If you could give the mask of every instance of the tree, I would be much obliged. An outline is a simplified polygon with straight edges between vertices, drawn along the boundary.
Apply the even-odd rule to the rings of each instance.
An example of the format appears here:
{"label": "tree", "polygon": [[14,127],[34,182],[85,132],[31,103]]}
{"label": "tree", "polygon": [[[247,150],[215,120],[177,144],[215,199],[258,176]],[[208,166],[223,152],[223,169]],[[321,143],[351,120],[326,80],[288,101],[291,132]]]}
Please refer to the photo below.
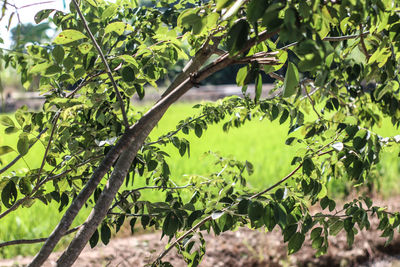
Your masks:
{"label": "tree", "polygon": [[[384,117],[389,117],[397,128],[400,122],[398,70],[399,44],[399,4],[391,0],[339,1],[301,0],[285,1],[275,0],[157,1],[153,5],[141,6],[134,1],[122,0],[113,3],[97,0],[78,1],[72,0],[70,13],[44,9],[35,16],[37,24],[51,15],[53,23],[62,30],[51,44],[29,46],[27,56],[10,53],[2,57],[6,64],[18,67],[24,83],[29,83],[32,74],[42,74],[39,91],[46,93],[46,101],[41,112],[30,112],[22,108],[15,113],[16,124],[10,117],[2,116],[0,121],[6,128],[5,133],[18,133],[18,158],[1,169],[2,204],[7,208],[0,214],[0,219],[29,201],[60,202],[60,209],[66,209],[63,217],[29,266],[41,266],[63,236],[78,230],[70,245],[57,262],[59,266],[71,266],[88,242],[94,247],[100,236],[103,242],[108,243],[111,227],[116,226],[117,231],[126,219],[132,217],[131,226],[140,218],[142,225],[159,227],[172,243],[153,264],[162,264],[162,258],[176,246],[189,265],[197,265],[204,253],[204,240],[199,229],[218,233],[243,225],[270,230],[278,226],[282,231],[290,253],[298,252],[309,232],[317,255],[325,253],[328,246],[327,237],[345,230],[350,245],[358,229],[369,228],[371,215],[380,219],[379,227],[389,242],[400,223],[400,213],[379,208],[364,194],[336,210],[336,201],[327,196],[328,179],[349,179],[358,185],[366,184],[384,146],[398,145],[400,137],[382,138],[371,130]],[[253,117],[290,122],[287,144],[299,143],[305,147],[292,161],[293,171],[269,188],[254,193],[246,187],[245,178],[253,169],[251,163],[219,158],[222,171],[211,175],[206,182],[193,179],[187,186],[177,186],[170,180],[168,162],[162,146],[171,142],[182,156],[189,153],[189,142],[175,134],[193,131],[200,137],[210,124],[221,123],[225,132],[234,127],[243,127]],[[244,64],[235,79],[245,95],[241,97],[229,97],[218,103],[198,105],[201,111],[199,116],[182,121],[174,131],[150,141],[149,134],[168,108],[190,89],[212,74],[234,64]],[[178,59],[190,59],[190,60],[159,100],[144,114],[137,114],[129,101],[134,93],[143,98],[146,84],[155,85]],[[38,139],[47,144],[41,165],[18,176],[7,175],[7,169],[27,152]],[[71,223],[80,209],[88,202],[95,205],[85,224],[70,230]],[[276,79],[276,90],[266,99],[261,98],[262,84],[261,71]],[[148,188],[164,191],[166,199],[153,203],[140,199]],[[147,186],[121,190],[121,184],[133,182],[135,174],[146,178]],[[309,207],[318,203],[326,213],[310,214]],[[255,82],[255,98],[248,97],[247,85]],[[184,200],[179,196],[184,189],[194,193],[192,199]],[[302,139],[289,134],[299,129],[303,134]],[[1,146],[1,155],[12,150],[9,146]],[[182,50],[183,42],[190,45],[189,54]],[[304,114],[311,109],[316,119]],[[199,249],[194,249],[194,242],[200,242]],[[23,243],[17,240],[3,245]],[[61,182],[67,182],[67,187],[60,187]],[[280,69],[285,75],[276,74]]]}

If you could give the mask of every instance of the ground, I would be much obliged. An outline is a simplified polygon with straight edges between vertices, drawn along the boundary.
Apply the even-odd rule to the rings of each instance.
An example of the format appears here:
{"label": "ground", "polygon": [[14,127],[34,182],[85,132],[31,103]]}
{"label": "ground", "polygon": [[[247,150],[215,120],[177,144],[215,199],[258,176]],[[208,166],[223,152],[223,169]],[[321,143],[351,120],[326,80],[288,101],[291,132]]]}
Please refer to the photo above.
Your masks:
{"label": "ground", "polygon": [[[347,246],[346,237],[344,231],[335,237],[329,237],[330,247],[327,254],[318,258],[314,257],[314,252],[308,239],[301,250],[294,255],[287,256],[286,247],[282,241],[282,237],[278,229],[268,233],[241,228],[234,232],[227,232],[217,236],[210,234],[204,234],[208,244],[206,256],[200,266],[207,267],[239,266],[246,267],[269,266],[329,266],[400,267],[400,236],[397,232],[390,246],[384,247],[385,239],[380,236],[381,232],[376,230],[377,221],[372,221],[372,230],[367,232],[363,231],[357,235],[352,249]],[[93,267],[102,266],[144,266],[152,262],[165,247],[166,239],[160,240],[160,232],[156,232],[112,239],[108,246],[98,246],[94,249],[86,248],[73,266],[89,266]],[[30,257],[6,260],[0,260],[0,266],[23,266],[30,262]],[[400,211],[400,203],[399,198],[383,201],[378,199],[379,205],[386,206],[392,211]],[[174,250],[164,258],[176,266],[187,266]],[[52,254],[45,266],[53,266],[60,254],[60,252]]]}

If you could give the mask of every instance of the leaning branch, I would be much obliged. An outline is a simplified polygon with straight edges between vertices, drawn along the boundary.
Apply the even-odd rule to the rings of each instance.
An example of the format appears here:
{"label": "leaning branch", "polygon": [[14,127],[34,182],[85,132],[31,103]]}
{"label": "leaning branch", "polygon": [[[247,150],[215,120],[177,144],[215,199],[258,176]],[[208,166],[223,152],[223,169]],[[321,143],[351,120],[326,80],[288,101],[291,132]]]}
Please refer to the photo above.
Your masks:
{"label": "leaning branch", "polygon": [[121,94],[115,81],[113,75],[106,59],[100,47],[92,33],[89,27],[85,18],[82,13],[76,0],[72,0],[75,6],[77,12],[82,21],[83,24],[89,36],[100,56],[102,61],[105,66],[107,73],[112,84],[118,100],[119,101],[122,114],[124,123],[126,128],[129,128],[129,124],[128,119],[126,113],[125,107]]}

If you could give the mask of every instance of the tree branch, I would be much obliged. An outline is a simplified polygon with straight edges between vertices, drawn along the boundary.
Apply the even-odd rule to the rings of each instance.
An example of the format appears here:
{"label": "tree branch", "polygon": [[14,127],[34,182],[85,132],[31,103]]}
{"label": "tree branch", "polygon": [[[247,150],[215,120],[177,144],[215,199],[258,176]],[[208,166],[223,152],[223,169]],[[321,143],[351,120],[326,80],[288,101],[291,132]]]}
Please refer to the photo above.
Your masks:
{"label": "tree branch", "polygon": [[[198,71],[210,57],[217,49],[221,38],[213,38],[209,36],[204,44],[195,55],[185,66],[182,71],[175,79],[161,96],[162,98],[169,94],[169,93],[179,85],[193,73]],[[212,40],[213,44],[209,45]]]}
{"label": "tree branch", "polygon": [[[96,203],[96,204],[88,218],[79,231],[66,250],[57,261],[57,266],[71,266],[78,257],[86,244],[108,212],[108,208],[111,204],[114,197],[118,191],[129,171],[131,165],[136,155],[139,148],[144,140],[141,142],[133,142],[130,147],[122,153],[117,162],[110,178]],[[146,138],[147,136],[150,132],[147,132]]]}
{"label": "tree branch", "polygon": [[151,142],[147,143],[144,143],[144,146],[147,146],[159,143],[163,140],[166,139],[170,138],[175,135],[180,131],[186,126],[193,122],[206,116],[206,114],[202,114],[204,115],[199,116],[195,118],[194,118],[186,123],[182,124],[179,128],[174,131],[169,133],[169,134],[159,137],[160,138],[156,141]]}
{"label": "tree branch", "polygon": [[[188,187],[194,185],[192,184],[188,184],[184,186],[169,187],[155,186],[146,186],[137,188],[129,191],[126,196],[122,197],[125,199],[130,195],[134,193],[135,192],[142,190],[151,189],[170,190],[180,189],[184,189]],[[110,211],[119,205],[122,201],[123,200],[120,200],[113,204],[111,208],[109,210],[108,214],[112,214]]]}
{"label": "tree branch", "polygon": [[129,128],[129,122],[126,113],[125,106],[117,85],[114,79],[113,75],[106,59],[100,47],[88,26],[87,22],[81,11],[79,7],[79,5],[76,0],[72,0],[74,4],[78,14],[81,19],[84,26],[88,34],[100,56],[103,63],[105,65],[106,71],[112,84],[118,100],[119,102],[123,118],[124,123],[126,128]]}
{"label": "tree branch", "polygon": [[[31,196],[39,190],[41,186],[48,182],[53,180],[64,176],[75,169],[69,169],[59,174],[52,176],[48,177],[39,183],[37,183],[30,193],[23,198],[17,201],[8,209],[2,213],[0,215],[0,219],[4,217],[10,213],[15,210],[27,200],[32,199]],[[75,166],[75,168],[77,168],[86,164],[93,160],[97,159],[100,157],[95,157],[93,158],[88,160]]]}
{"label": "tree branch", "polygon": [[[72,203],[55,229],[29,266],[41,266],[48,257],[60,239],[62,235],[70,226],[79,211],[96,188],[98,184],[114,163],[120,154],[129,147],[132,141],[136,151],[130,151],[135,154],[141,145],[172,103],[176,101],[191,88],[205,78],[229,65],[234,64],[234,59],[229,58],[229,54],[224,54],[197,73],[186,79],[178,86],[158,102],[149,110],[132,126],[125,132],[116,144],[108,153],[87,183]],[[247,44],[240,52],[242,53],[257,44],[274,35],[276,32],[270,33],[265,31],[257,37],[250,40]],[[78,242],[86,244],[88,240],[84,240],[88,236],[87,234]],[[119,183],[111,183],[110,186],[113,190],[117,187]],[[110,194],[106,197],[111,197],[111,201],[115,196]],[[121,179],[121,177],[116,177],[116,179]]]}
{"label": "tree branch", "polygon": [[[363,37],[369,34],[370,32],[368,31],[363,33],[362,34],[341,36],[333,37],[326,37],[322,40],[324,41],[333,42],[337,42],[351,39],[355,39],[359,37]],[[293,43],[292,43],[283,47],[279,48],[281,50],[285,50],[289,49],[289,48],[297,45],[298,43],[299,42],[295,42]]]}
{"label": "tree branch", "polygon": [[[366,47],[363,34],[358,35],[360,36],[360,44],[361,42],[363,52],[366,57],[367,61],[368,62],[371,56],[370,55],[368,52],[367,47]],[[362,25],[360,25],[360,32],[362,32]]]}
{"label": "tree branch", "polygon": [[52,127],[51,133],[45,151],[42,161],[41,165],[38,172],[38,176],[37,180],[40,181],[40,176],[42,171],[45,164],[46,158],[51,145],[52,140],[55,132],[57,122],[59,118],[61,113],[59,109],[54,119],[54,121]]}
{"label": "tree branch", "polygon": [[[0,244],[0,248],[2,247],[14,245],[29,244],[31,244],[44,242],[49,238],[45,237],[47,238],[28,239],[22,239],[9,241],[1,243]],[[68,235],[78,230],[82,226],[78,226],[67,231],[63,236]]]}
{"label": "tree branch", "polygon": [[315,103],[312,99],[307,89],[307,86],[306,85],[302,86],[304,87],[304,90],[309,101],[312,107],[312,108],[320,120],[322,119],[321,115],[319,113],[316,109],[315,107]]}

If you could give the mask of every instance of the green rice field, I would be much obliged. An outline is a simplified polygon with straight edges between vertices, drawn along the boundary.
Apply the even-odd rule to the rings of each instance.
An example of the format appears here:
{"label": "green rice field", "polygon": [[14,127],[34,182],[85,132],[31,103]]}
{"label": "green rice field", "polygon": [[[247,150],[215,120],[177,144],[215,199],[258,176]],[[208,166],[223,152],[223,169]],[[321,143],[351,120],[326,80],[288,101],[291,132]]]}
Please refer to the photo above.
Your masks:
{"label": "green rice field", "polygon": [[[167,145],[164,150],[171,155],[168,162],[171,170],[173,180],[180,185],[187,183],[188,175],[194,174],[205,175],[212,171],[215,159],[210,156],[205,156],[205,152],[210,151],[217,152],[224,156],[231,156],[239,160],[248,160],[254,164],[254,174],[248,178],[248,185],[255,189],[262,189],[279,180],[292,170],[290,163],[297,148],[292,146],[286,146],[284,143],[287,137],[287,124],[279,125],[278,121],[270,122],[266,120],[261,121],[255,120],[238,129],[233,129],[228,133],[222,132],[222,125],[212,125],[203,134],[202,138],[197,138],[194,133],[186,137],[191,143],[191,155],[189,159],[186,154],[183,158],[172,145]],[[0,242],[24,238],[28,239],[48,236],[56,225],[62,215],[58,211],[58,205],[54,202],[48,206],[38,201],[30,208],[21,208],[0,220]],[[398,149],[387,149],[382,156],[382,164],[377,167],[382,175],[381,192],[384,197],[400,191],[397,187],[400,171],[400,162],[398,158]],[[151,135],[153,139],[162,134],[175,129],[176,123],[189,116],[196,114],[197,110],[191,108],[192,104],[180,103],[171,108]],[[17,172],[21,169],[40,165],[41,156],[44,150],[44,145],[38,142],[23,160],[19,161],[12,169]],[[0,249],[0,257],[13,257],[17,255],[23,255],[36,254],[41,244],[14,246]],[[394,129],[389,122],[384,121],[382,128],[376,130],[381,136],[392,136],[400,133]],[[8,145],[16,148],[16,141],[13,136],[0,134],[0,145]],[[73,225],[81,224],[88,215],[89,209],[81,211]],[[17,153],[9,153],[1,158],[3,166],[15,157]],[[148,190],[145,197],[154,201],[159,195],[154,191]],[[145,183],[136,175],[135,188]],[[67,239],[59,245],[64,246]]]}

